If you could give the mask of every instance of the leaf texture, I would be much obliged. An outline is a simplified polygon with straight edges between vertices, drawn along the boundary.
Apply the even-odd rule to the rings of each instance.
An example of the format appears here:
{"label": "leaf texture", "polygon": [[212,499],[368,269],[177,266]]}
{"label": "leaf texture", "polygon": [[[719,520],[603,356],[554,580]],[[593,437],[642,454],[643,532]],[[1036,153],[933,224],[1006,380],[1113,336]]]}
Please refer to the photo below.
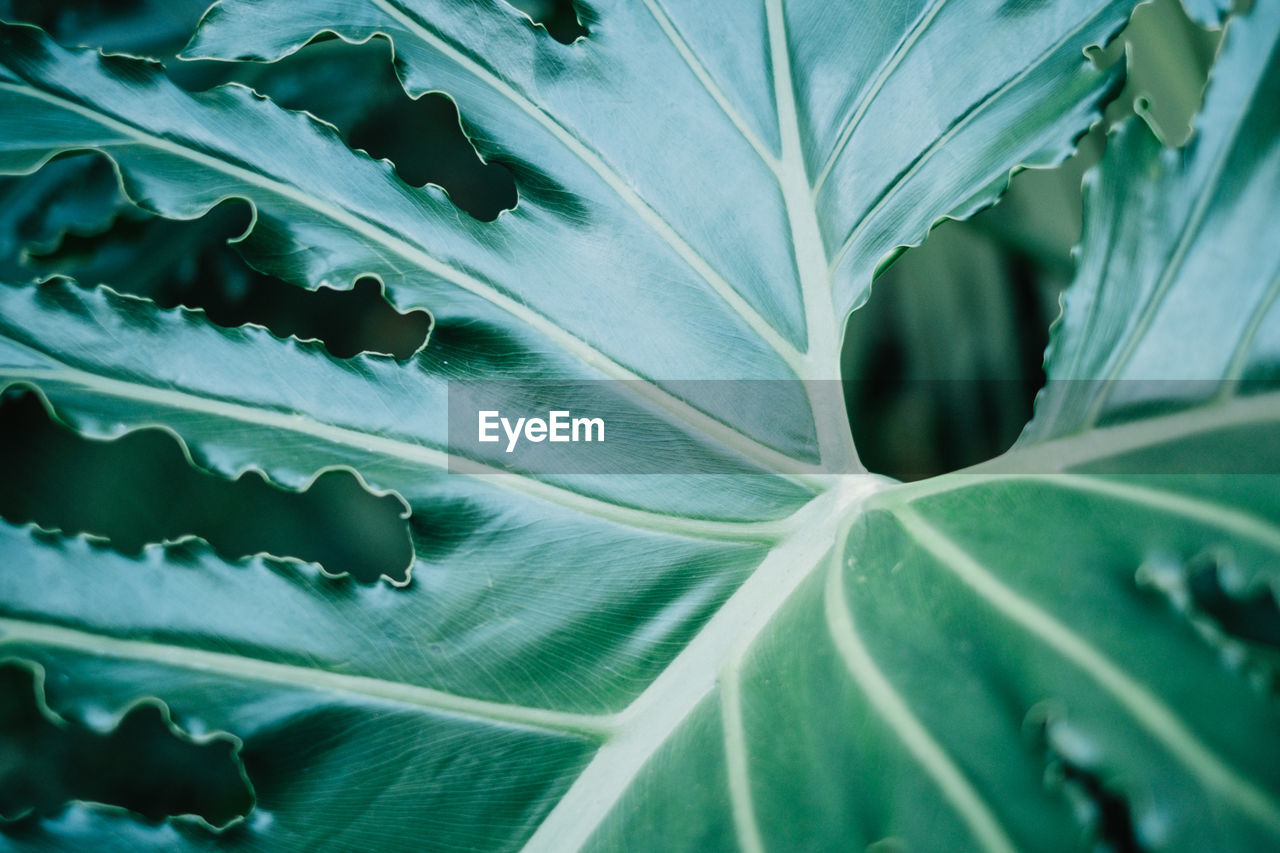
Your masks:
{"label": "leaf texture", "polygon": [[[69,718],[99,718],[145,695],[162,699],[186,729],[235,735],[257,800],[243,822],[217,835],[181,819],[154,824],[87,802],[0,839],[5,849],[833,849],[897,843],[924,850],[1079,850],[1101,842],[1155,850],[1270,849],[1280,836],[1276,700],[1223,650],[1249,644],[1169,592],[1208,556],[1252,589],[1275,586],[1280,514],[1274,475],[1227,476],[1243,455],[1266,471],[1280,404],[1257,380],[1274,376],[1276,254],[1261,234],[1280,194],[1275,101],[1280,12],[1264,4],[1231,24],[1194,145],[1166,152],[1135,122],[1118,131],[1090,184],[1082,259],[1047,361],[1050,383],[1018,448],[980,468],[906,486],[860,472],[841,409],[798,381],[761,407],[682,397],[678,379],[835,379],[844,316],[865,299],[876,267],[943,217],[961,217],[994,200],[1013,169],[1063,158],[1116,81],[1081,55],[1121,26],[1133,4],[926,2],[839,7],[793,0],[735,12],[731,26],[682,1],[597,5],[588,38],[562,46],[501,3],[222,1],[205,16],[188,56],[274,61],[328,31],[350,41],[388,37],[407,92],[448,91],[481,153],[513,164],[521,202],[490,224],[462,215],[439,189],[406,186],[389,164],[349,150],[332,127],[235,85],[189,95],[151,63],[59,47],[32,27],[4,26],[0,44],[0,172],[30,174],[64,151],[99,150],[114,161],[129,199],[163,218],[195,219],[228,197],[249,200],[257,218],[237,247],[253,266],[308,289],[376,276],[399,308],[427,307],[436,319],[431,343],[413,359],[334,358],[321,347],[61,280],[0,288],[0,384],[36,388],[62,421],[95,438],[158,424],[180,437],[197,466],[231,477],[254,469],[295,490],[334,466],[406,501],[415,556],[408,588],[362,584],[267,555],[227,562],[198,540],[154,545],[135,558],[83,538],[0,524],[7,578],[0,608],[2,652],[45,667],[49,707]],[[750,474],[548,476],[452,467],[444,417],[451,380],[623,378],[691,459],[730,458]],[[1103,379],[1200,379],[1168,387],[1159,407],[1122,410]]]}

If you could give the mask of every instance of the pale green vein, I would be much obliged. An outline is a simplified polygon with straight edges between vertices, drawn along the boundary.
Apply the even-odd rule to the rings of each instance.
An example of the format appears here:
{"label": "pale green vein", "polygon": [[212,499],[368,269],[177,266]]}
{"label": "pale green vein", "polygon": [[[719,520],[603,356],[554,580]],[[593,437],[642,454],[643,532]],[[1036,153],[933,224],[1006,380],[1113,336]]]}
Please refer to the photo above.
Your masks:
{"label": "pale green vein", "polygon": [[[552,339],[589,365],[605,371],[616,370],[631,374],[605,355],[493,286],[440,262],[423,250],[365,219],[287,183],[175,142],[114,118],[100,111],[31,86],[0,82],[0,88],[52,105],[57,109],[72,113],[143,145],[229,176],[249,187],[256,187],[307,208],[374,242],[382,245],[411,263],[493,304]],[[96,142],[93,147],[106,153],[109,144]]]}
{"label": "pale green vein", "polygon": [[581,734],[602,739],[613,731],[613,717],[577,714],[474,699],[424,687],[364,676],[351,675],[195,648],[151,641],[121,639],[110,635],[0,616],[0,647],[10,644],[30,644],[73,651],[89,655],[172,666],[243,680],[360,696],[501,723]]}
{"label": "pale green vein", "polygon": [[873,205],[859,220],[837,250],[828,266],[832,273],[838,269],[858,238],[879,211],[883,209],[897,194],[910,178],[919,172],[937,153],[945,148],[947,143],[968,127],[975,118],[983,114],[1016,86],[1036,72],[1041,70],[1041,64],[1095,22],[1109,8],[1104,4],[1099,10],[1085,19],[1015,75],[986,95],[944,133],[931,142],[911,164],[909,168],[898,176]]}
{"label": "pale green vein", "polygon": [[1236,395],[1247,366],[1247,361],[1258,333],[1280,294],[1280,267],[1275,273],[1254,312],[1247,327],[1237,344],[1224,376],[1224,381],[1218,396],[1225,399]]}
{"label": "pale green vein", "polygon": [[823,462],[829,471],[839,473],[865,471],[858,459],[841,393],[828,393],[840,377],[840,349],[844,318],[834,310],[830,273],[824,263],[826,252],[805,169],[796,101],[782,0],[767,0],[766,17],[782,154],[778,175],[788,219],[793,255],[805,310],[807,350],[811,380],[805,384],[813,412]]}
{"label": "pale green vein", "polygon": [[1280,526],[1264,518],[1221,504],[1190,496],[1092,475],[1067,474],[980,474],[964,475],[925,489],[898,492],[886,491],[881,505],[898,507],[936,495],[992,483],[1030,483],[1111,497],[1162,512],[1194,520],[1254,542],[1280,553]]}
{"label": "pale green vein", "polygon": [[933,781],[982,849],[996,853],[1013,853],[1016,849],[993,812],[961,770],[917,717],[877,665],[858,636],[847,604],[843,578],[846,531],[830,559],[824,595],[824,609],[829,635],[850,676],[880,716],[894,732],[921,768]]}
{"label": "pale green vein", "polygon": [[1038,444],[1019,446],[985,463],[920,482],[901,484],[883,491],[876,499],[882,505],[899,505],[931,495],[957,490],[990,479],[1070,473],[1072,469],[1139,450],[1175,442],[1199,434],[1245,426],[1280,422],[1280,391],[1192,408],[1168,415],[1093,429]]}
{"label": "pale green vein", "polygon": [[1280,393],[1273,392],[1194,408],[1168,415],[1082,431],[1065,437],[1026,447],[1017,447],[1002,456],[967,470],[973,473],[999,472],[1010,473],[1045,473],[1070,470],[1094,462],[1215,430],[1280,421]]}
{"label": "pale green vein", "polygon": [[731,103],[686,42],[658,0],[643,0],[645,6],[698,81],[724,114],[767,166],[776,174],[778,167],[777,157],[769,151]]}
{"label": "pale green vein", "polygon": [[753,806],[746,740],[741,704],[741,690],[738,662],[732,660],[722,673],[721,696],[721,712],[729,789],[732,813],[740,849],[746,853],[764,853],[765,847]]}
{"label": "pale green vein", "polygon": [[1220,504],[1172,492],[1087,475],[1067,475],[1056,477],[1043,477],[1035,478],[1057,486],[1077,491],[1091,492],[1112,497],[1163,512],[1191,519],[1263,545],[1280,554],[1280,526],[1261,517]]}
{"label": "pale green vein", "polygon": [[902,38],[869,86],[863,91],[854,110],[842,129],[830,155],[814,184],[812,192],[815,196],[819,193],[839,159],[842,152],[877,96],[911,50],[927,30],[946,4],[947,0],[933,0]]}
{"label": "pale green vein", "polygon": [[803,375],[803,359],[799,351],[770,324],[758,312],[695,248],[686,241],[664,217],[649,204],[611,167],[595,152],[514,87],[438,35],[391,0],[371,0],[409,33],[438,51],[510,102],[544,128],[571,153],[596,173],[615,194],[661,239],[710,285],[726,304],[784,359],[799,375]]}
{"label": "pale green vein", "polygon": [[289,184],[147,132],[78,103],[26,85],[0,82],[0,88],[51,104],[148,146],[200,165],[299,204],[384,247],[413,264],[493,304],[569,352],[587,366],[608,376],[632,384],[636,392],[713,438],[777,471],[794,470],[798,462],[692,407],[532,309],[493,286],[434,259],[426,251],[379,226]]}
{"label": "pale green vein", "polygon": [[786,522],[726,522],[679,517],[632,508],[600,500],[543,481],[490,469],[480,463],[452,456],[440,449],[324,423],[295,412],[283,412],[105,377],[68,367],[60,369],[4,368],[0,378],[0,387],[27,381],[47,393],[47,384],[59,384],[107,397],[113,397],[311,437],[327,443],[347,447],[359,452],[384,456],[401,463],[482,476],[485,481],[599,518],[632,527],[703,538],[737,540],[771,540],[782,534]]}
{"label": "pale green vein", "polygon": [[1226,172],[1237,139],[1247,120],[1260,105],[1255,103],[1258,92],[1265,78],[1264,69],[1260,64],[1247,96],[1239,101],[1245,107],[1239,110],[1222,140],[1220,149],[1213,161],[1204,181],[1195,187],[1196,200],[1176,238],[1168,258],[1147,302],[1143,307],[1137,322],[1108,371],[1103,388],[1083,419],[1083,425],[1088,426],[1096,423],[1110,397],[1114,384],[1129,364],[1158,313],[1191,251],[1194,237],[1199,234],[1213,205],[1219,198],[1215,190]]}
{"label": "pale green vein", "polygon": [[795,532],[776,545],[746,581],[646,689],[617,718],[617,733],[605,743],[526,843],[525,853],[565,853],[583,848],[664,743],[696,707],[713,692],[730,664],[740,657],[804,581],[822,564],[822,559],[834,543],[840,520],[853,513],[867,496],[884,487],[884,479],[865,475],[843,478],[838,487],[818,497],[793,517]]}
{"label": "pale green vein", "polygon": [[1280,833],[1280,809],[1267,793],[1230,767],[1200,741],[1170,707],[1089,642],[1049,613],[1003,584],[949,538],[923,520],[912,508],[898,507],[896,517],[915,542],[992,607],[1066,658],[1089,676],[1121,705],[1194,776],[1210,789],[1276,833]]}

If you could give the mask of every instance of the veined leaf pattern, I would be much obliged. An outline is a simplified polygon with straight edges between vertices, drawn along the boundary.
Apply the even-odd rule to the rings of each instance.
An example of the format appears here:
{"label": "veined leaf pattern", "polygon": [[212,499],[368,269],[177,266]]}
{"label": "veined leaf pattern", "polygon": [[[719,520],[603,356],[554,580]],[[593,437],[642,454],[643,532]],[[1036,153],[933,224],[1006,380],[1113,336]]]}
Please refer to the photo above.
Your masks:
{"label": "veined leaf pattern", "polygon": [[[505,4],[398,0],[224,0],[207,12],[186,56],[275,62],[326,32],[352,42],[388,38],[406,92],[447,91],[481,153],[514,164],[520,204],[488,223],[463,215],[439,189],[408,187],[389,165],[347,148],[333,127],[234,85],[190,95],[146,61],[60,47],[33,27],[5,25],[0,38],[0,172],[26,175],[65,151],[94,150],[110,158],[131,201],[163,218],[195,219],[229,197],[249,201],[256,218],[237,248],[253,266],[307,289],[376,277],[397,307],[432,311],[432,340],[414,359],[334,358],[321,347],[64,281],[0,288],[0,385],[36,388],[60,420],[95,438],[158,425],[176,435],[199,467],[231,477],[253,469],[295,490],[334,466],[406,501],[415,554],[408,587],[360,583],[264,556],[228,562],[198,540],[156,545],[135,558],[83,538],[0,524],[7,578],[0,606],[3,654],[44,668],[49,706],[66,717],[93,718],[153,695],[188,729],[237,737],[256,801],[242,822],[217,834],[185,817],[155,824],[84,802],[0,839],[5,847],[324,849],[840,849],[901,842],[913,849],[1081,849],[1096,841],[1098,799],[1122,803],[1135,844],[1155,850],[1270,849],[1280,836],[1277,701],[1224,653],[1229,632],[1168,597],[1194,561],[1211,554],[1249,589],[1275,589],[1280,510],[1274,476],[1222,474],[1246,453],[1265,471],[1280,404],[1259,382],[1275,374],[1280,247],[1266,235],[1280,190],[1278,10],[1267,3],[1232,19],[1193,143],[1169,152],[1134,120],[1119,128],[1089,185],[1081,261],[1045,364],[1050,382],[1019,445],[980,467],[905,486],[861,471],[839,401],[816,390],[837,377],[844,318],[866,299],[875,269],[943,217],[962,218],[995,200],[1015,168],[1063,159],[1118,82],[1082,55],[1122,26],[1134,2],[832,4],[771,0],[721,18],[685,0],[595,4],[585,40],[563,46]],[[445,410],[451,380],[621,379],[694,453],[737,458],[751,475],[521,476],[450,458]],[[686,380],[781,380],[775,405],[741,408],[683,398]],[[1219,3],[1187,4],[1204,23],[1220,19]]]}

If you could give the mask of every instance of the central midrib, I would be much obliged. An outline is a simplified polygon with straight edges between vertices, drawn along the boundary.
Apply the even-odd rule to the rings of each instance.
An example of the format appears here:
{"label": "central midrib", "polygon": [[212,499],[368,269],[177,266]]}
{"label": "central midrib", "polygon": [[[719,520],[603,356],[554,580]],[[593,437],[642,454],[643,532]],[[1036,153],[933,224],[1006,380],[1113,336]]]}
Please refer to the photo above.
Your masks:
{"label": "central midrib", "polygon": [[871,495],[890,486],[886,479],[872,475],[842,477],[837,487],[817,498],[794,516],[796,532],[773,548],[752,574],[639,697],[617,716],[617,728],[539,826],[523,848],[524,853],[561,853],[582,848],[651,758],[695,708],[715,689],[727,661],[734,659],[768,625],[802,583],[816,571],[834,543],[841,522]]}

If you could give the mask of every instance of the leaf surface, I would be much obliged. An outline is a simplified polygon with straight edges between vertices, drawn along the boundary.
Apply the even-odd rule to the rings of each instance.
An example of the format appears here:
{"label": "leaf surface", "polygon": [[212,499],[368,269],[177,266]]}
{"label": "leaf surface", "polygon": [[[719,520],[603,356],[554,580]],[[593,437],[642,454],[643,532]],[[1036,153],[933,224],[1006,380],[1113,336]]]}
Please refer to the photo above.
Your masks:
{"label": "leaf surface", "polygon": [[[1280,835],[1275,700],[1222,658],[1248,644],[1185,598],[1190,567],[1210,559],[1222,574],[1273,586],[1279,539],[1274,477],[1220,477],[1273,434],[1279,406],[1269,391],[1242,396],[1234,379],[1273,371],[1275,246],[1223,257],[1220,234],[1261,227],[1280,190],[1274,116],[1280,12],[1260,7],[1231,27],[1196,144],[1173,156],[1132,123],[1115,138],[1091,190],[1083,260],[1048,362],[1050,384],[1019,447],[981,469],[905,486],[859,472],[839,400],[797,380],[834,380],[844,315],[865,299],[875,267],[944,216],[963,216],[994,200],[1012,169],[1065,157],[1114,82],[1081,55],[1120,26],[1133,4],[926,2],[873,8],[778,1],[736,15],[729,30],[684,2],[600,5],[585,40],[562,46],[502,4],[223,2],[209,12],[188,55],[274,61],[328,30],[352,41],[389,37],[407,92],[449,91],[481,152],[513,165],[521,203],[489,224],[462,215],[438,189],[407,187],[388,165],[347,149],[333,128],[233,85],[189,95],[145,62],[59,48],[31,27],[4,28],[0,56],[0,171],[30,173],[61,152],[92,148],[112,157],[131,200],[165,218],[194,219],[227,197],[248,199],[257,221],[237,247],[258,268],[309,289],[375,275],[398,307],[433,311],[433,340],[415,359],[333,358],[320,347],[67,282],[0,288],[2,384],[37,387],[59,417],[92,437],[160,424],[180,437],[198,466],[231,477],[253,469],[294,490],[335,465],[405,499],[415,555],[410,586],[365,585],[267,555],[228,563],[199,541],[157,545],[133,558],[80,538],[0,525],[0,548],[11,571],[0,613],[4,653],[45,666],[49,706],[68,718],[100,717],[143,695],[161,697],[186,729],[237,736],[257,803],[217,844],[250,849],[829,849],[898,839],[917,849],[1080,849],[1097,837],[1164,850],[1268,849]],[[687,462],[732,460],[742,475],[535,475],[451,459],[444,414],[451,380],[620,379],[617,393],[649,405]],[[214,836],[180,819],[154,826],[91,804],[75,804],[7,846],[209,847]],[[1216,386],[1206,399],[1184,390],[1133,417],[1081,418],[1079,394],[1112,363],[1169,366],[1125,379],[1185,378],[1183,353],[1216,353],[1236,342],[1202,379]],[[767,403],[748,407],[685,393],[682,380],[785,380]],[[1121,202],[1164,197],[1173,228],[1149,228]],[[1201,307],[1197,323],[1164,323],[1165,300]],[[1094,304],[1115,334],[1089,333],[1084,304]],[[1218,266],[1158,267],[1173,250]],[[1137,299],[1155,319],[1123,329]],[[1247,186],[1218,186],[1216,173],[1250,175]]]}

